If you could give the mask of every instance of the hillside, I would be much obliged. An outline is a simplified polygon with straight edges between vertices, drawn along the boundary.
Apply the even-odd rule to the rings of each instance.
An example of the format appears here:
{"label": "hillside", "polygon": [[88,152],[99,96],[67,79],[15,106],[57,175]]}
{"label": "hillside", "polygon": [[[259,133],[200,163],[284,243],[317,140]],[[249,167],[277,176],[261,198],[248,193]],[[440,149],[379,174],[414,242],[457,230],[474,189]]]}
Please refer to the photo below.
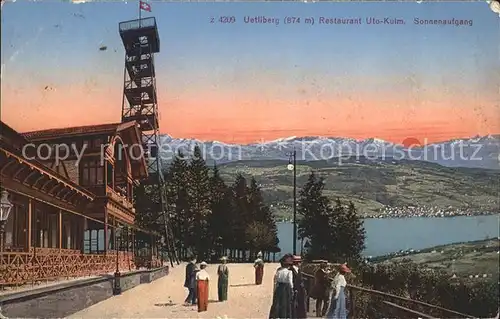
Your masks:
{"label": "hillside", "polygon": [[383,258],[378,262],[387,263],[398,263],[410,261],[419,264],[435,269],[440,269],[449,272],[450,276],[454,274],[459,277],[485,278],[492,278],[497,281],[499,274],[499,239],[489,239],[472,242],[458,243],[433,247],[415,252],[398,253],[397,256]]}
{"label": "hillside", "polygon": [[[297,194],[313,169],[326,179],[325,194],[333,200],[338,197],[352,200],[365,216],[380,215],[383,208],[392,207],[417,206],[438,209],[459,209],[474,213],[490,211],[498,212],[498,171],[472,168],[451,168],[428,162],[418,161],[370,160],[363,158],[344,160],[340,166],[336,160],[301,162],[297,162]],[[288,161],[276,160],[245,161],[233,162],[220,165],[222,176],[228,182],[232,182],[237,174],[241,173],[248,178],[255,177],[263,189],[266,202],[272,206],[277,216],[286,217],[292,212],[293,173],[287,170]]]}

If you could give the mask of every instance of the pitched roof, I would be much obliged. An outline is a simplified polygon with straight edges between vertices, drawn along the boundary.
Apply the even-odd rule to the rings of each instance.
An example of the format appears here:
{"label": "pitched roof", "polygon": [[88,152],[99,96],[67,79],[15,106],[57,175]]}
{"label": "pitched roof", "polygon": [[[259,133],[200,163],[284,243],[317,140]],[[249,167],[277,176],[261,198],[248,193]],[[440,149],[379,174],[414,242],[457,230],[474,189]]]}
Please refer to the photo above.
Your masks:
{"label": "pitched roof", "polygon": [[82,135],[87,135],[105,133],[114,133],[121,124],[122,123],[110,123],[106,124],[92,125],[72,127],[51,129],[27,132],[21,133],[22,136],[30,140],[40,140],[45,139],[58,138],[67,136]]}
{"label": "pitched roof", "polygon": [[38,170],[43,175],[47,175],[68,187],[73,189],[89,199],[94,200],[95,195],[79,185],[63,176],[53,169],[48,167],[37,160],[33,158],[27,158],[24,154],[21,154],[20,148],[13,147],[12,142],[15,141],[21,141],[23,144],[28,142],[16,131],[5,123],[0,120],[0,140],[6,141],[0,145],[0,151],[8,157],[15,158],[22,164],[27,165],[34,169]]}
{"label": "pitched roof", "polygon": [[19,148],[28,143],[28,140],[11,127],[5,123],[1,121],[0,122],[0,140],[6,140],[10,141],[8,143]]}

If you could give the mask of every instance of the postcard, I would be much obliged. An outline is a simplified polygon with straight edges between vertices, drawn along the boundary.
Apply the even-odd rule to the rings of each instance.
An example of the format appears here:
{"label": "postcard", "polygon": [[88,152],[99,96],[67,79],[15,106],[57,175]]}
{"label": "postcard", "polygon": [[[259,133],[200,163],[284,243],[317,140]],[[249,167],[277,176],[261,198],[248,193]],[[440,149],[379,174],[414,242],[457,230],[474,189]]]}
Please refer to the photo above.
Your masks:
{"label": "postcard", "polygon": [[[0,312],[7,317],[182,317],[257,318],[494,317],[498,312],[500,113],[499,94],[500,72],[500,2],[496,0],[467,2],[409,1],[365,2],[295,1],[74,1],[2,1],[1,60],[1,135],[0,294],[7,296]],[[27,307],[23,302],[40,305],[39,295],[14,295],[34,284],[56,296],[57,285],[65,285],[52,305]],[[55,279],[65,282],[44,284]]]}

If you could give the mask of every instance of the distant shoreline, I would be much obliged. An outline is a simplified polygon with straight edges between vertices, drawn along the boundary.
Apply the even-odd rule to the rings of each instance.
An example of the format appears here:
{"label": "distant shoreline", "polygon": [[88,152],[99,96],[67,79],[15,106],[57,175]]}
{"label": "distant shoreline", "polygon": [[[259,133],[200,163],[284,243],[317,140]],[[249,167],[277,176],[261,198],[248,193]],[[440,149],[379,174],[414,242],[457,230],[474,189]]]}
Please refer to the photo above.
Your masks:
{"label": "distant shoreline", "polygon": [[[460,214],[444,216],[429,215],[407,216],[387,216],[383,215],[379,216],[364,216],[361,218],[366,219],[400,219],[429,218],[444,218],[467,217],[482,217],[487,216],[498,215],[498,217],[500,217],[500,213],[496,213],[492,212],[493,213],[483,213],[475,215],[476,214]],[[289,218],[291,219],[282,219],[275,221],[278,223],[292,223],[293,219]]]}
{"label": "distant shoreline", "polygon": [[406,218],[442,218],[465,217],[477,217],[486,216],[499,215],[500,217],[500,212],[482,212],[478,214],[468,213],[459,213],[451,214],[447,215],[446,213],[439,214],[433,215],[435,214],[418,214],[413,216],[405,215],[404,216],[398,215],[388,215],[384,214],[373,216],[363,216],[363,219],[376,219],[395,218],[393,219],[399,218],[397,219]]}
{"label": "distant shoreline", "polygon": [[416,250],[412,249],[403,251],[398,251],[387,254],[376,256],[369,258],[370,263],[378,263],[382,262],[398,257],[409,256],[411,255],[427,253],[435,251],[441,251],[445,249],[448,249],[454,246],[463,245],[479,245],[484,244],[488,242],[495,241],[500,241],[500,237],[494,237],[490,238],[487,238],[469,241],[456,242],[448,244],[438,245]]}

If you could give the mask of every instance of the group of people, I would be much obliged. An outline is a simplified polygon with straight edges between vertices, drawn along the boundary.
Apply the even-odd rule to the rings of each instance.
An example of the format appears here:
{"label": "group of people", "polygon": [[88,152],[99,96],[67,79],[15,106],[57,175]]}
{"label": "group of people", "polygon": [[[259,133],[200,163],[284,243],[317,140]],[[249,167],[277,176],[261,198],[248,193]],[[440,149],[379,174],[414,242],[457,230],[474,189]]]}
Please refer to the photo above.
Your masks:
{"label": "group of people", "polygon": [[324,317],[334,319],[346,319],[348,314],[347,307],[346,289],[347,283],[345,276],[352,271],[344,264],[339,265],[336,274],[332,280],[328,279],[331,273],[328,269],[328,265],[327,261],[321,261],[319,269],[315,272],[315,282],[310,295],[312,299],[316,299],[316,313],[318,317]]}
{"label": "group of people", "polygon": [[278,268],[274,277],[274,282],[273,301],[270,312],[269,318],[275,319],[282,318],[293,318],[302,319],[307,318],[306,291],[300,268],[301,262],[301,257],[287,254],[280,261],[280,267]]}
{"label": "group of people", "polygon": [[[198,305],[198,312],[207,311],[208,306],[209,284],[210,276],[206,270],[207,264],[206,262],[201,262],[199,268],[196,265],[196,258],[192,257],[190,262],[187,264],[185,278],[184,287],[188,288],[188,295],[185,300],[185,305]],[[218,267],[218,300],[221,302],[226,301],[228,297],[228,288],[229,270],[227,266],[227,257],[221,257],[221,263]]]}
{"label": "group of people", "polygon": [[[269,319],[288,318],[293,318],[300,319],[307,318],[307,306],[308,298],[301,270],[301,257],[287,254],[280,261],[281,266],[278,268],[274,277],[274,283],[273,302],[271,307]],[[345,277],[346,274],[351,272],[347,265],[343,264],[339,266],[336,276],[330,282],[326,261],[322,261],[318,270],[315,274],[315,281],[309,296],[316,300],[316,316],[332,319],[347,319],[346,293],[345,289],[347,284]]]}
{"label": "group of people", "polygon": [[[314,284],[310,292],[306,289],[303,278],[301,266],[301,257],[287,254],[280,261],[280,265],[274,276],[273,300],[269,315],[269,319],[288,318],[302,319],[307,318],[308,301],[310,297],[316,300],[316,316],[331,319],[346,319],[348,314],[346,303],[346,290],[347,283],[345,275],[352,271],[344,264],[339,266],[338,271],[333,280],[329,279],[330,274],[327,261],[322,261],[319,268],[316,272]],[[184,287],[188,288],[188,295],[185,300],[185,305],[198,305],[198,312],[207,311],[210,274],[206,271],[207,262],[201,262],[198,269],[194,256],[186,267]],[[222,302],[228,300],[228,291],[229,271],[226,257],[222,257],[217,270],[218,278],[218,300]],[[254,263],[255,273],[255,285],[261,285],[264,272],[264,261],[260,251]]]}
{"label": "group of people", "polygon": [[[206,262],[201,262],[199,268],[196,265],[197,261],[195,257],[191,257],[189,262],[186,267],[184,287],[188,288],[188,295],[184,301],[185,305],[198,305],[198,312],[207,311],[208,306],[209,284],[210,277],[206,270],[207,264]],[[218,298],[219,302],[227,301],[228,295],[229,270],[227,266],[227,257],[221,257],[221,263],[218,267],[217,273],[218,275]],[[259,252],[255,261],[255,284],[258,285],[262,284],[264,269],[264,262],[262,252]]]}

